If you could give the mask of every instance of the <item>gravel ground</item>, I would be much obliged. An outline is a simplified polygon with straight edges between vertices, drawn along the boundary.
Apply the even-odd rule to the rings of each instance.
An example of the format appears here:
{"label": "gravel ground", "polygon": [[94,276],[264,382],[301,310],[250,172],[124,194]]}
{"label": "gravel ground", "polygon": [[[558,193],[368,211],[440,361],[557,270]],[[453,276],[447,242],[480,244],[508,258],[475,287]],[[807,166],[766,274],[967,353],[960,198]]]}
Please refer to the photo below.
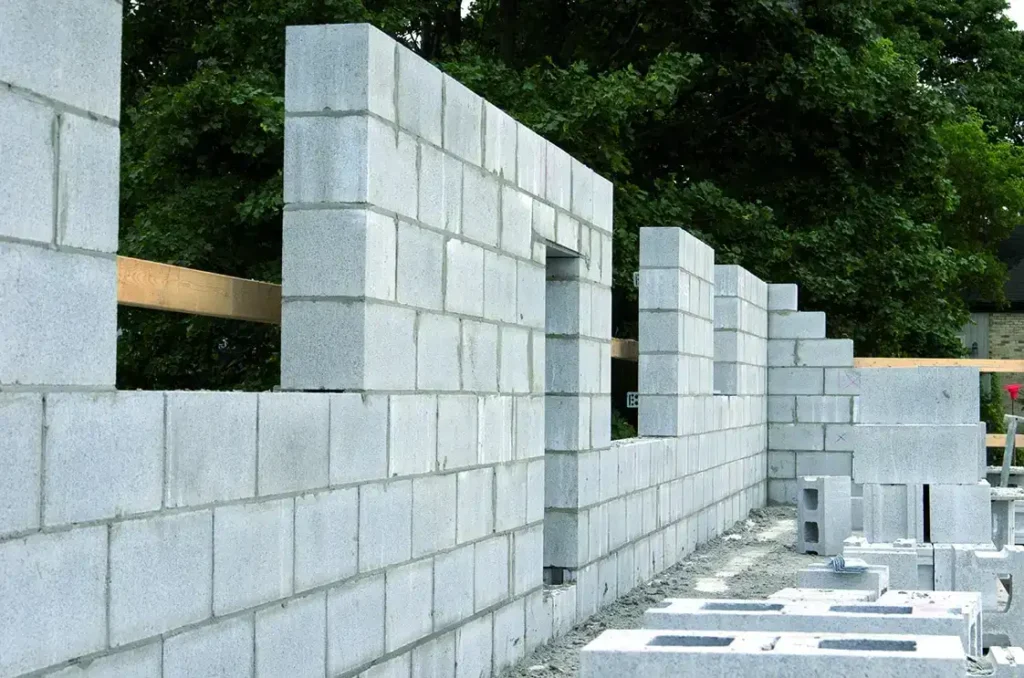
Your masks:
{"label": "gravel ground", "polygon": [[796,586],[796,572],[809,564],[822,561],[822,557],[801,555],[795,552],[795,507],[772,507],[752,512],[748,519],[725,534],[701,547],[684,561],[666,571],[650,582],[636,588],[579,625],[567,634],[538,649],[523,661],[503,672],[502,678],[539,678],[577,676],[580,649],[606,629],[640,628],[643,611],[666,598],[723,598],[762,599],[782,588]]}

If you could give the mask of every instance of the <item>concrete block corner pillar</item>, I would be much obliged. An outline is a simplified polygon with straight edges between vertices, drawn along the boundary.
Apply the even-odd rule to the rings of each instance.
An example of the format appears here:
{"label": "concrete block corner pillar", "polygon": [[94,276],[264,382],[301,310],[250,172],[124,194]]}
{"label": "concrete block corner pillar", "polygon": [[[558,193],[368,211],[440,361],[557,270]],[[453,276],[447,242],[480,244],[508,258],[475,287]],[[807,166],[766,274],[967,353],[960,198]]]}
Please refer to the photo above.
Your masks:
{"label": "concrete block corner pillar", "polygon": [[56,0],[47,4],[13,0],[0,5],[0,228],[0,390],[112,389],[115,383],[116,355],[119,141],[122,5],[114,0]]}
{"label": "concrete block corner pillar", "polygon": [[639,339],[639,435],[644,436],[678,436],[696,432],[698,411],[703,411],[702,399],[712,396],[714,331],[713,326],[714,270],[714,250],[678,227],[646,227],[641,229],[640,248]]}

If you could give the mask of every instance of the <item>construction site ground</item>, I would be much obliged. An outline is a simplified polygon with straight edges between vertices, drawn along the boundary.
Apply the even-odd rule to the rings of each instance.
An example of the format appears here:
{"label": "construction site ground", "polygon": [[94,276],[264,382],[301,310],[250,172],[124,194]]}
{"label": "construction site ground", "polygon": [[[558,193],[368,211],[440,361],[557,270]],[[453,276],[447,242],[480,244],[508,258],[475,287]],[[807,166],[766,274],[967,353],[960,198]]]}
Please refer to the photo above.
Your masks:
{"label": "construction site ground", "polygon": [[502,678],[562,678],[578,675],[579,651],[604,630],[640,628],[644,611],[666,598],[717,598],[762,599],[783,588],[797,586],[797,572],[811,563],[825,562],[821,556],[799,554],[795,551],[796,509],[791,507],[770,507],[752,512],[747,520],[738,524],[725,534],[700,547],[684,561],[667,570],[650,582],[636,588],[562,636],[539,648],[521,662],[502,673]]}

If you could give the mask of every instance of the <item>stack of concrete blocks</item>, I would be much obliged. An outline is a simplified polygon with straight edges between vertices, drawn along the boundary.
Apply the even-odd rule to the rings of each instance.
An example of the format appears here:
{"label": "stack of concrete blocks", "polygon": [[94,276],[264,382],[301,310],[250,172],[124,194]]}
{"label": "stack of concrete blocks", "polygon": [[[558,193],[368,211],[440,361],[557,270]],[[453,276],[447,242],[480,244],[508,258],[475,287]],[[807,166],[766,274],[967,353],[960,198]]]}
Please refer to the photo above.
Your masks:
{"label": "stack of concrete blocks", "polygon": [[763,396],[766,391],[767,371],[765,360],[767,353],[767,325],[768,285],[743,268],[735,265],[715,265],[715,289],[713,321],[714,333],[714,362],[713,385],[715,394]]}
{"label": "stack of concrete blocks", "polygon": [[580,678],[618,678],[631,675],[648,677],[746,675],[771,676],[866,676],[919,675],[940,678],[963,678],[967,672],[966,656],[960,640],[954,636],[935,636],[811,633],[633,630],[615,630],[605,632],[580,652]]}
{"label": "stack of concrete blocks", "polygon": [[[844,431],[858,419],[858,399],[844,375],[853,366],[854,352],[852,339],[826,339],[826,318],[824,313],[798,311],[798,287],[792,284],[769,284],[768,401],[769,436],[769,502],[797,505],[797,478],[804,476],[852,476],[852,448],[845,439]],[[855,484],[851,490],[851,527],[859,528],[860,488]]]}
{"label": "stack of concrete blocks", "polygon": [[[1014,537],[1012,543],[1016,545],[1024,545],[1024,500],[1015,500],[1012,505],[999,507],[994,502],[993,509],[993,530],[999,529],[1000,523],[1006,524],[1005,529],[1009,529],[1010,517],[1005,514],[1006,511],[1012,511],[1012,520]],[[1008,482],[1008,488],[1020,492],[1024,486],[1024,467],[1013,466],[1010,470]],[[1000,487],[1002,468],[997,466],[991,466],[986,469],[986,478],[992,487],[996,488]],[[996,516],[995,511],[1002,511],[1001,516]]]}
{"label": "stack of concrete blocks", "polygon": [[851,533],[851,484],[849,476],[805,476],[798,479],[797,551],[801,553],[815,553],[821,555],[837,555],[843,552],[844,541]]}
{"label": "stack of concrete blocks", "polygon": [[894,589],[903,589],[929,591],[934,589],[934,548],[932,544],[919,543],[917,539],[900,539],[892,542],[870,543],[862,536],[852,536],[844,542],[843,557],[860,559],[888,568],[890,585]]}
{"label": "stack of concrete blocks", "polygon": [[859,559],[851,559],[845,563],[850,570],[842,572],[837,572],[827,564],[814,564],[798,571],[799,585],[802,589],[825,589],[867,591],[870,595],[870,600],[875,600],[887,591],[890,585],[889,572],[887,566],[871,564]]}

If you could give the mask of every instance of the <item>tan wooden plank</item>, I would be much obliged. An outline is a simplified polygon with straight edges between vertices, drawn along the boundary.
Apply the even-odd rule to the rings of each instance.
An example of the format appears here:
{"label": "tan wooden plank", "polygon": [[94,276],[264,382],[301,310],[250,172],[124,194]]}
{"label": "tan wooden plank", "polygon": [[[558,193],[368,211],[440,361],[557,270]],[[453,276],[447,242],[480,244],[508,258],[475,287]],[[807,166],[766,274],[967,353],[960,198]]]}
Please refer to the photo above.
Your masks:
{"label": "tan wooden plank", "polygon": [[622,339],[612,338],[611,358],[614,358],[628,361],[637,362],[639,353],[637,340],[627,339]]}
{"label": "tan wooden plank", "polygon": [[250,280],[127,257],[118,257],[118,303],[128,306],[280,325],[281,317],[281,287],[275,284]]}
{"label": "tan wooden plank", "polygon": [[972,359],[939,359],[917,358],[881,358],[864,357],[855,359],[855,367],[886,368],[933,367],[974,367],[985,373],[1024,373],[1024,360]]}
{"label": "tan wooden plank", "polygon": [[[1006,434],[986,434],[986,447],[1004,447],[1006,442]],[[1020,448],[1024,448],[1024,434],[1017,434],[1015,442],[1016,447]]]}

